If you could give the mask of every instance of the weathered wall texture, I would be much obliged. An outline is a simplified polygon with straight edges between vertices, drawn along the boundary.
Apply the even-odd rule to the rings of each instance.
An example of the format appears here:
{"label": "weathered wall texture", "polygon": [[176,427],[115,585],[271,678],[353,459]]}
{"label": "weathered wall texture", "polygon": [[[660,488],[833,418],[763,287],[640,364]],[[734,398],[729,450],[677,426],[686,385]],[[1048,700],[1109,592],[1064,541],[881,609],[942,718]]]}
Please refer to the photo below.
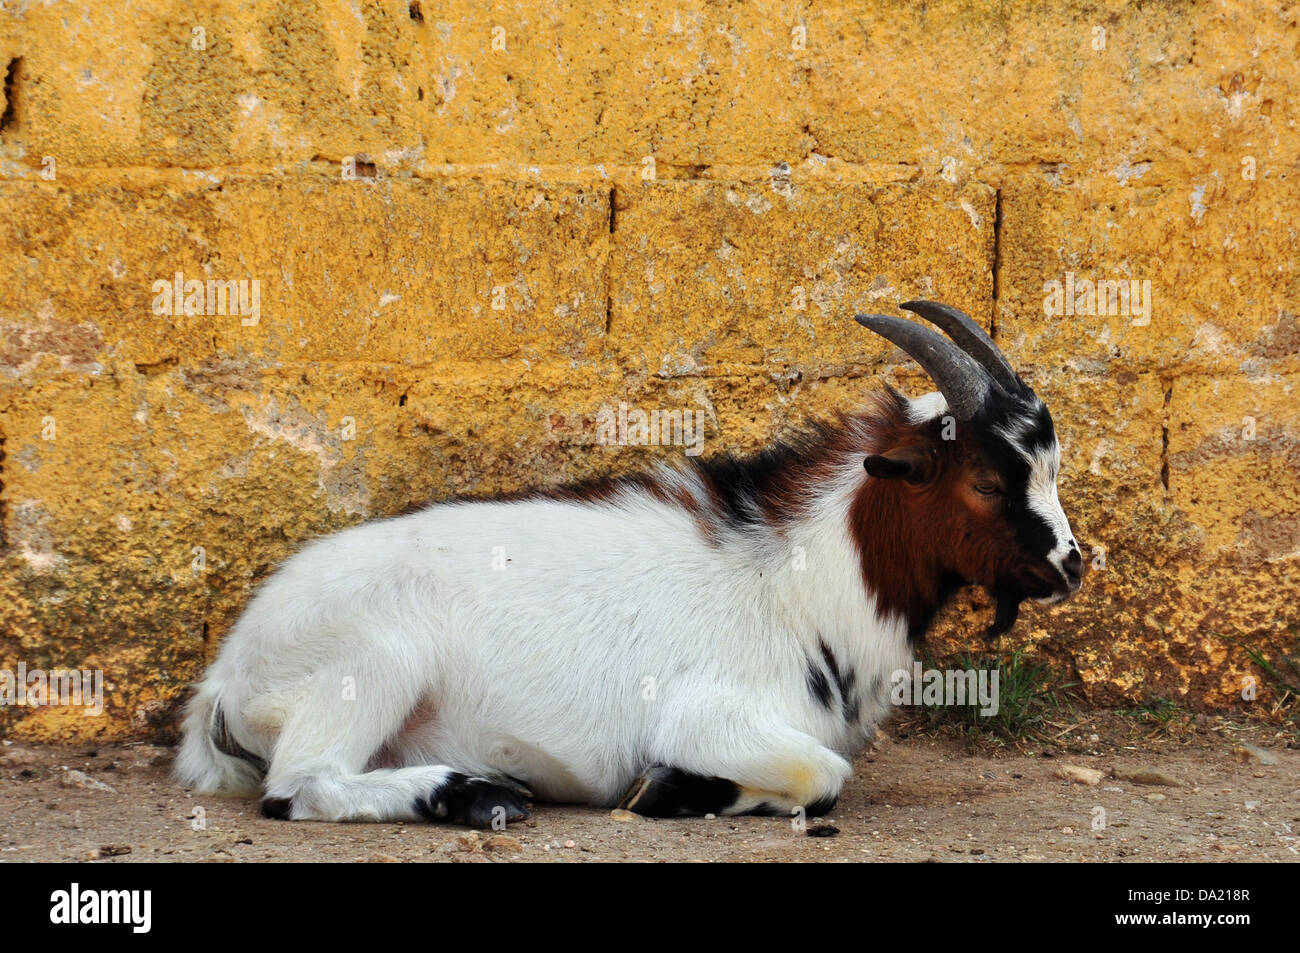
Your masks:
{"label": "weathered wall texture", "polygon": [[[596,415],[602,405],[709,410],[706,453],[751,449],[806,417],[852,406],[881,381],[925,387],[912,364],[848,319],[920,295],[959,304],[983,322],[1054,410],[1065,449],[1062,495],[1096,568],[1080,598],[1054,611],[1029,606],[1014,637],[1039,644],[1102,705],[1149,698],[1263,713],[1278,695],[1266,681],[1253,704],[1240,699],[1242,676],[1259,673],[1227,637],[1264,649],[1293,642],[1300,619],[1299,210],[1300,5],[1280,2],[1067,5],[1006,3],[436,2],[429,0],[66,3],[8,0],[0,19],[0,666],[103,668],[110,684],[104,718],[62,708],[0,710],[0,733],[38,738],[142,736],[159,731],[261,577],[305,538],[452,493],[481,494],[642,466],[656,450],[596,446]],[[261,315],[155,315],[153,282],[184,278],[259,281]],[[1047,281],[1150,281],[1150,314],[1044,314]],[[980,620],[968,606],[949,631],[969,644]]]}

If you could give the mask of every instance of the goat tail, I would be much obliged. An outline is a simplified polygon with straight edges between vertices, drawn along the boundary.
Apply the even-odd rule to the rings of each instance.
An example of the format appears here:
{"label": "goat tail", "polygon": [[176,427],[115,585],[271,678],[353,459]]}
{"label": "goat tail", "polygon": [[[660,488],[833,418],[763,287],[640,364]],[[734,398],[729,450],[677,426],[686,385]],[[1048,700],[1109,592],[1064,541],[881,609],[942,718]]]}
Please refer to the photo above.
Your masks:
{"label": "goat tail", "polygon": [[221,706],[220,687],[206,678],[199,686],[188,707],[183,727],[183,739],[175,764],[175,775],[180,784],[202,793],[244,795],[256,793],[260,788],[266,765],[263,759],[243,748],[231,735]]}

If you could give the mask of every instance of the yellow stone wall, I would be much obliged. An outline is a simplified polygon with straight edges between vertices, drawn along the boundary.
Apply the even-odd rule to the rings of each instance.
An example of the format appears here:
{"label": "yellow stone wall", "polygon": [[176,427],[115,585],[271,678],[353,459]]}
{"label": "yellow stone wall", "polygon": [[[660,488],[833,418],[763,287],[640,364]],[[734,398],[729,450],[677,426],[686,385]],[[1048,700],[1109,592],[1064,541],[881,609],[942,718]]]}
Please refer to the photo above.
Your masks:
{"label": "yellow stone wall", "polygon": [[[919,295],[958,304],[986,325],[1054,411],[1065,451],[1061,493],[1095,568],[1081,597],[1053,611],[1029,605],[1011,639],[1036,643],[1099,705],[1155,699],[1263,715],[1280,694],[1264,681],[1254,702],[1239,697],[1243,676],[1260,673],[1230,639],[1268,651],[1294,644],[1300,620],[1300,329],[1299,4],[1275,2],[1100,3],[514,2],[407,0],[75,3],[9,0],[0,14],[0,666],[102,668],[110,684],[103,718],[61,708],[0,709],[0,733],[32,738],[165,736],[184,685],[200,672],[259,580],[304,539],[449,494],[483,494],[642,467],[659,450],[597,446],[595,418],[602,405],[707,409],[706,453],[753,449],[806,417],[852,407],[882,381],[924,389],[914,365],[848,319]],[[259,281],[260,315],[156,315],[153,284],[175,276]],[[1046,315],[1046,283],[1149,280],[1151,315]],[[966,604],[950,615],[940,646],[972,645],[987,608]]]}

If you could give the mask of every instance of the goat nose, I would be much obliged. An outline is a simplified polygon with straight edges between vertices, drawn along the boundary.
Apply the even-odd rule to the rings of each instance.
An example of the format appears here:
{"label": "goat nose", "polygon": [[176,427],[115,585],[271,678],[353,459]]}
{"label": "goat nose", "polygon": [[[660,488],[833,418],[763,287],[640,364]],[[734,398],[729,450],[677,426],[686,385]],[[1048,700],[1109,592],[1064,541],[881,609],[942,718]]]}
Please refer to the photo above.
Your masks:
{"label": "goat nose", "polygon": [[1063,562],[1063,568],[1068,580],[1072,586],[1077,586],[1081,581],[1082,577],[1083,563],[1081,555],[1077,547],[1072,549],[1065,558]]}

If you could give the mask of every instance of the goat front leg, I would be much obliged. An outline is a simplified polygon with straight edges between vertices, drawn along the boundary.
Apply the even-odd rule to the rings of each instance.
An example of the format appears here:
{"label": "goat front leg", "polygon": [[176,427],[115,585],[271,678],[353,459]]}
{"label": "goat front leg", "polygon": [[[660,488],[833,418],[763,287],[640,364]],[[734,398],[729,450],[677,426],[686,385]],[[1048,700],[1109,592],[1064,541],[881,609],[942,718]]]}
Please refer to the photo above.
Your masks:
{"label": "goat front leg", "polygon": [[851,768],[848,761],[803,732],[787,729],[768,735],[767,744],[750,743],[717,759],[711,770],[700,770],[707,761],[696,754],[672,763],[654,764],[635,780],[618,806],[635,813],[653,817],[712,814],[729,816],[751,814],[788,816],[800,810],[810,817],[825,815],[833,808]]}

